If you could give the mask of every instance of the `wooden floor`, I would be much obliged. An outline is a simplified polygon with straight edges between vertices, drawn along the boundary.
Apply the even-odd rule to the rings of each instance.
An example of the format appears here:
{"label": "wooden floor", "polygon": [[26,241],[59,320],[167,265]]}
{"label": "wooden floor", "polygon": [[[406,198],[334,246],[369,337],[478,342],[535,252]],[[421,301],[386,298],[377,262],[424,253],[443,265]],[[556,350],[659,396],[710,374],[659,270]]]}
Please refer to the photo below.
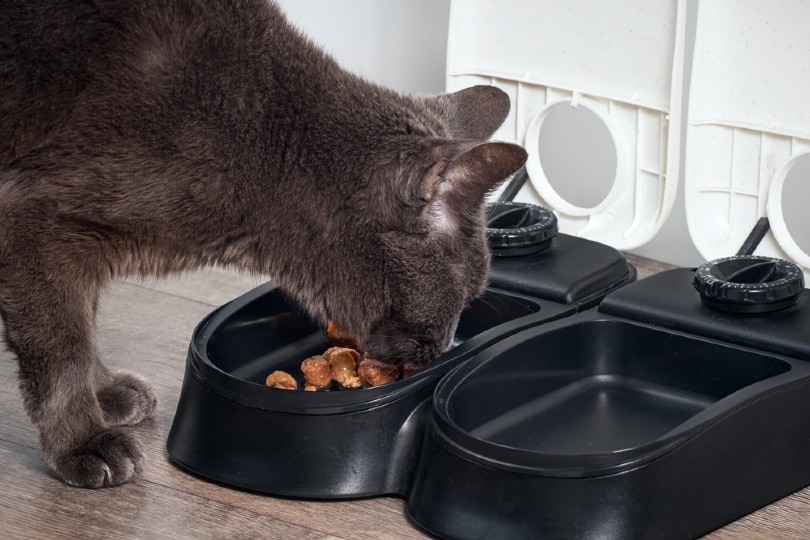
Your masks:
{"label": "wooden floor", "polygon": [[[228,489],[190,476],[171,465],[166,458],[165,442],[178,399],[189,338],[196,323],[212,309],[258,284],[255,280],[216,270],[162,282],[127,282],[116,285],[105,295],[99,318],[100,348],[108,366],[136,371],[148,377],[154,385],[160,401],[156,417],[136,429],[146,446],[149,462],[145,475],[136,483],[110,489],[85,490],[68,487],[50,476],[37,452],[37,434],[22,410],[16,379],[14,358],[7,352],[0,352],[0,538],[191,538],[259,538],[400,539],[427,537],[406,518],[402,499],[387,497],[341,502],[315,502],[281,499]],[[710,534],[711,539],[748,538],[810,538],[810,487]],[[661,265],[633,258],[642,276],[662,269]]]}

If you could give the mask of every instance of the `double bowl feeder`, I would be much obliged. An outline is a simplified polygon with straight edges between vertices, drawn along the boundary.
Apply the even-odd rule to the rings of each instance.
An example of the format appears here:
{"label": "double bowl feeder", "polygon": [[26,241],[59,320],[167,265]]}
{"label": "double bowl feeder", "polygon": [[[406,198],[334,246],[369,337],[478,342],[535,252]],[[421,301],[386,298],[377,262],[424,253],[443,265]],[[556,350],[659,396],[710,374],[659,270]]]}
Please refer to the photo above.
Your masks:
{"label": "double bowl feeder", "polygon": [[170,458],[182,468],[220,483],[273,495],[322,499],[352,498],[393,494],[408,498],[408,514],[424,528],[446,538],[563,536],[640,537],[653,530],[674,538],[702,534],[810,483],[808,415],[810,408],[810,307],[801,272],[783,261],[746,255],[709,263],[698,269],[674,269],[634,283],[635,271],[619,252],[602,244],[557,233],[553,214],[536,206],[505,201],[488,206],[493,255],[489,289],[462,314],[453,348],[411,377],[378,387],[326,392],[287,391],[263,386],[265,376],[276,369],[296,373],[302,360],[329,347],[329,337],[272,284],[265,284],[212,312],[194,330],[180,400],[167,445]]}

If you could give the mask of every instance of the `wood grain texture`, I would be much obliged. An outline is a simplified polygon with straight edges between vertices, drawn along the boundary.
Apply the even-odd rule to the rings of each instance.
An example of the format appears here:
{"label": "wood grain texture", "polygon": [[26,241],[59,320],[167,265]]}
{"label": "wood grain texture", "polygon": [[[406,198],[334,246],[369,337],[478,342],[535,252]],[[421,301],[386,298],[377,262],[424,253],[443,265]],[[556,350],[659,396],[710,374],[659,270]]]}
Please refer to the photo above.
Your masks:
{"label": "wood grain texture", "polygon": [[[334,502],[305,501],[275,498],[220,486],[186,474],[167,461],[165,442],[178,399],[189,340],[195,324],[215,307],[254,287],[262,280],[214,269],[167,282],[130,281],[113,286],[105,295],[100,308],[98,339],[103,358],[109,367],[135,371],[147,377],[153,384],[159,400],[156,416],[136,429],[147,450],[148,464],[144,476],[136,483],[110,489],[86,490],[71,488],[51,477],[37,452],[37,433],[23,412],[17,387],[15,361],[7,351],[0,354],[0,538],[187,538],[191,539],[226,538],[412,539],[429,537],[407,519],[403,500],[391,497]],[[707,536],[713,540],[745,538],[810,538],[810,487],[766,507]],[[632,257],[641,277],[661,270],[667,266]]]}

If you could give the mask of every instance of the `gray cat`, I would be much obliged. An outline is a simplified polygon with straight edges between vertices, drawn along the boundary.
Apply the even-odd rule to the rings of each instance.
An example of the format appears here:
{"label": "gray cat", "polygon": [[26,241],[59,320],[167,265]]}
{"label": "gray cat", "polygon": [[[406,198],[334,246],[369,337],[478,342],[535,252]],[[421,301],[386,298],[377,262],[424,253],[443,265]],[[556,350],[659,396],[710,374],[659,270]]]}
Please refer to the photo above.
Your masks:
{"label": "gray cat", "polygon": [[156,404],[153,391],[138,375],[105,369],[97,352],[94,321],[99,293],[111,280],[128,275],[160,275],[212,265],[226,265],[270,276],[318,321],[331,321],[358,336],[366,349],[382,360],[429,362],[448,346],[461,310],[484,288],[490,259],[484,232],[483,200],[487,192],[523,165],[527,153],[515,144],[485,142],[509,113],[509,97],[491,86],[433,97],[403,96],[351,75],[286,23],[278,7],[263,0],[4,0],[0,9],[0,307],[8,345],[18,358],[21,390],[27,412],[39,430],[42,455],[57,476],[69,484],[87,487],[113,486],[130,480],[142,470],[145,453],[127,428],[152,415]]}

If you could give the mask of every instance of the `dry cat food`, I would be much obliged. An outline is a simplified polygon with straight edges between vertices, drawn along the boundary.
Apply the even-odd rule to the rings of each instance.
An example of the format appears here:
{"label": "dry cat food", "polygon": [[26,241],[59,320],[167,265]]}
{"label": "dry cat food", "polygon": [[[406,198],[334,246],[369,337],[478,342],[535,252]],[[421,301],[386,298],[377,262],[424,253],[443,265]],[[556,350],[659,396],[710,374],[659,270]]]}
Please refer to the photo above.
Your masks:
{"label": "dry cat food", "polygon": [[312,391],[328,388],[332,382],[332,374],[330,365],[327,359],[321,355],[317,355],[308,358],[303,361],[301,365],[301,370],[304,374],[305,386],[305,390]]}
{"label": "dry cat food", "polygon": [[270,387],[288,390],[296,390],[298,386],[297,382],[289,373],[278,370],[269,374],[265,380],[265,384]]}
{"label": "dry cat food", "polygon": [[[342,389],[351,389],[378,386],[396,381],[401,375],[407,377],[422,368],[410,362],[403,364],[401,372],[398,367],[366,356],[361,360],[362,355],[358,350],[358,340],[350,334],[341,331],[330,322],[327,327],[327,334],[333,346],[320,355],[311,356],[302,362],[300,368],[304,378],[304,391],[328,390],[335,384]],[[295,390],[299,387],[293,376],[283,371],[275,371],[266,378],[266,385],[274,388]]]}
{"label": "dry cat food", "polygon": [[304,374],[305,390],[310,391],[328,389],[333,381],[341,388],[359,388],[363,385],[358,375],[357,370],[360,359],[360,353],[354,349],[345,347],[332,347],[320,355],[313,356],[304,360],[301,365],[301,370]]}
{"label": "dry cat food", "polygon": [[363,382],[370,386],[377,386],[395,381],[400,375],[399,370],[396,366],[379,361],[369,357],[365,357],[358,367],[358,375]]}
{"label": "dry cat food", "polygon": [[359,352],[352,348],[340,347],[332,347],[323,353],[323,357],[328,361],[332,372],[332,379],[342,388],[359,388],[363,386],[357,374],[357,369],[361,356]]}

